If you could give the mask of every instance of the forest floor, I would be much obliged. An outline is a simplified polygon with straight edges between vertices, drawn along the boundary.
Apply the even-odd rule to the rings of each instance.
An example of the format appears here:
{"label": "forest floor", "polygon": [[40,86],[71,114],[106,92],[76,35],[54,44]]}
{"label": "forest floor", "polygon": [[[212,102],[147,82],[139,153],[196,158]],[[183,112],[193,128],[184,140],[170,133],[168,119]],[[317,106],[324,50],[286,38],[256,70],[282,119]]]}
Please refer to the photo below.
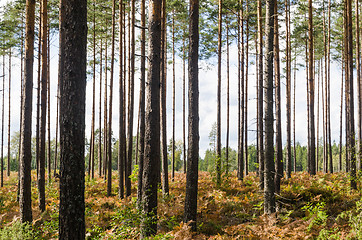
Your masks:
{"label": "forest floor", "polygon": [[[252,173],[242,181],[238,181],[234,174],[224,178],[222,186],[217,188],[212,176],[206,172],[199,172],[198,229],[196,233],[192,233],[186,224],[182,223],[184,207],[185,187],[185,174],[176,172],[175,181],[170,183],[170,195],[163,198],[161,190],[159,194],[158,217],[158,235],[151,239],[362,239],[362,210],[361,191],[350,191],[348,176],[346,173],[325,174],[320,173],[313,177],[305,173],[299,173],[293,174],[290,180],[282,180],[281,191],[277,198],[278,211],[275,215],[269,216],[263,215],[263,196],[258,185],[258,178]],[[113,190],[114,196],[106,197],[106,184],[103,178],[86,179],[86,223],[87,239],[135,239],[139,238],[140,215],[137,209],[136,196],[136,184],[133,185],[131,197],[119,201],[117,195],[118,185],[114,174]],[[47,184],[46,191],[46,212],[41,214],[37,209],[37,191],[34,172],[32,186],[33,198],[33,227],[24,229],[18,230],[19,210],[16,198],[17,194],[17,175],[15,171],[9,178],[5,176],[4,187],[0,189],[0,239],[8,239],[23,231],[31,231],[22,235],[22,239],[58,239],[59,180]]]}

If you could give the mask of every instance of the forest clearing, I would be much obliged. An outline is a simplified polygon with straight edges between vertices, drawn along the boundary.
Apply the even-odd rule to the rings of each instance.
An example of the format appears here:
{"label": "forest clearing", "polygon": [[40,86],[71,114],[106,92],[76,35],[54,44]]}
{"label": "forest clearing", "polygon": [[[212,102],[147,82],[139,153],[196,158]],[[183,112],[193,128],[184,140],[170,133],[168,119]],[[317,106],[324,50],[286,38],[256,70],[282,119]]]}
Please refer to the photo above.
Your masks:
{"label": "forest clearing", "polygon": [[[282,181],[280,194],[277,198],[278,211],[275,216],[269,217],[263,214],[263,194],[259,191],[258,182],[254,172],[245,178],[243,182],[238,181],[234,173],[225,178],[220,188],[216,188],[216,184],[211,174],[207,172],[200,172],[198,206],[198,222],[197,231],[193,232],[183,221],[185,189],[185,173],[176,173],[174,182],[170,182],[170,194],[164,198],[159,191],[160,198],[158,208],[158,234],[151,239],[303,239],[318,239],[322,240],[341,239],[360,239],[362,235],[362,204],[360,191],[350,191],[348,176],[343,173],[326,174],[320,173],[312,177],[306,173],[300,173],[293,174],[291,179]],[[115,193],[107,198],[106,185],[104,179],[98,177],[90,180],[87,177],[85,194],[86,204],[86,239],[138,239],[140,235],[140,214],[137,209],[136,185],[132,186],[132,195],[120,201]],[[1,191],[1,224],[0,239],[9,239],[8,236],[29,236],[23,240],[34,239],[58,239],[58,224],[59,204],[58,179],[47,185],[46,212],[34,211],[33,230],[22,235],[18,225],[13,225],[18,219],[19,208],[16,201],[16,177],[14,172]],[[37,189],[33,183],[33,206],[35,210],[38,203],[36,199]],[[118,189],[114,187],[111,192],[116,193]]]}

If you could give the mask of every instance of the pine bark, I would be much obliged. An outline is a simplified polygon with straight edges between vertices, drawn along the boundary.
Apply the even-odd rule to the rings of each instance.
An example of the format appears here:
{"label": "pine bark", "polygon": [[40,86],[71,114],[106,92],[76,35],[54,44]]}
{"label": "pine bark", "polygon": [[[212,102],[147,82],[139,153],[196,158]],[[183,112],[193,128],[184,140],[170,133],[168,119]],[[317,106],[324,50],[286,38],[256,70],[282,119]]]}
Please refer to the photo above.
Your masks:
{"label": "pine bark", "polygon": [[312,0],[308,0],[308,16],[309,14],[308,21],[308,52],[309,56],[308,61],[309,72],[308,76],[309,92],[308,91],[309,97],[309,123],[310,141],[310,145],[309,156],[310,154],[309,163],[309,172],[312,176],[316,174],[315,146],[315,134],[314,111],[314,67],[313,60],[314,62],[313,39],[313,13]]}
{"label": "pine bark", "polygon": [[112,28],[111,57],[111,61],[110,82],[109,105],[109,110],[108,125],[107,132],[108,130],[107,139],[107,164],[108,169],[107,174],[108,174],[107,179],[107,196],[111,196],[112,192],[112,138],[112,120],[113,108],[112,109],[113,102],[113,94],[114,66],[115,44],[115,16],[116,0],[112,0]]}
{"label": "pine bark", "polygon": [[145,125],[145,145],[144,152],[145,156],[144,160],[143,183],[143,206],[144,216],[141,225],[141,238],[147,237],[156,234],[157,230],[157,200],[158,182],[160,167],[160,76],[161,30],[161,10],[162,0],[149,0],[149,15],[148,28],[149,32],[148,39],[148,46],[149,50],[148,59],[148,83],[146,86],[146,94],[147,98],[146,102]]}
{"label": "pine bark", "polygon": [[144,159],[145,135],[145,98],[146,64],[146,55],[145,57],[146,51],[146,29],[145,31],[146,23],[145,4],[145,0],[141,0],[141,27],[142,25],[141,34],[141,67],[140,90],[140,132],[139,137],[140,135],[139,150],[139,165],[138,186],[137,195],[139,204],[141,203],[143,195],[142,196],[143,180]]}
{"label": "pine bark", "polygon": [[273,88],[273,66],[274,24],[274,0],[266,0],[266,19],[265,23],[266,43],[266,47],[264,83],[264,87],[265,95],[264,99],[265,103],[265,153],[265,165],[264,182],[265,186],[264,191],[264,213],[269,214],[275,212],[275,188],[274,177],[275,173],[274,162],[274,118],[273,109],[274,105],[273,96],[274,89]]}
{"label": "pine bark", "polygon": [[[274,58],[275,80],[275,102],[276,134],[276,143],[275,166],[275,178],[274,176],[275,184],[275,192],[279,194],[280,190],[281,179],[283,176],[283,152],[282,139],[281,116],[281,92],[280,69],[279,46],[279,30],[278,15],[277,11],[278,7],[277,5],[277,1],[274,1],[274,9],[275,13],[274,20]],[[287,81],[287,95],[288,93],[288,79]],[[288,46],[285,51],[288,53]],[[287,178],[288,176],[288,167],[287,169]],[[287,68],[287,76],[289,70]],[[288,103],[287,105],[287,113],[288,111]],[[287,8],[287,1],[286,3],[286,10]],[[289,107],[289,114],[290,112],[290,105]],[[288,119],[287,122],[288,125]]]}
{"label": "pine bark", "polygon": [[216,159],[216,177],[217,185],[220,186],[221,182],[221,80],[222,48],[222,0],[219,0],[218,3],[218,69],[217,96],[217,126]]}
{"label": "pine bark", "polygon": [[11,125],[10,127],[11,121],[11,65],[12,65],[11,61],[12,55],[11,57],[12,51],[10,47],[9,52],[9,65],[8,86],[8,138],[7,151],[8,149],[7,156],[7,176],[10,176],[10,162],[11,158],[10,153],[10,135]]}
{"label": "pine bark", "polygon": [[61,7],[64,17],[61,26],[62,50],[60,58],[62,62],[60,88],[60,147],[61,151],[60,160],[60,197],[59,220],[59,239],[85,239],[85,214],[84,191],[85,187],[84,172],[84,154],[85,132],[85,101],[86,79],[86,55],[87,33],[87,0],[62,0]]}
{"label": "pine bark", "polygon": [[20,214],[21,222],[32,222],[31,193],[31,162],[32,158],[31,147],[32,119],[32,108],[33,74],[34,48],[34,31],[35,9],[35,0],[26,0],[26,15],[25,38],[25,59],[23,99],[22,100],[23,112],[21,120],[22,131],[20,133],[20,183],[19,181],[20,187],[19,196]]}
{"label": "pine bark", "polygon": [[292,165],[291,142],[291,53],[290,26],[289,16],[290,8],[290,0],[285,0],[285,8],[286,8],[285,12],[286,18],[285,17],[286,25],[286,80],[286,139],[286,174],[287,180],[291,178]]}
{"label": "pine bark", "polygon": [[257,4],[258,38],[258,72],[257,70],[258,78],[258,98],[257,102],[258,108],[257,124],[258,128],[257,134],[258,142],[257,141],[258,147],[258,157],[259,169],[260,185],[260,189],[264,189],[264,138],[263,115],[263,93],[264,89],[263,82],[263,43],[262,20],[262,11],[261,0],[258,0]]}
{"label": "pine bark", "polygon": [[189,124],[188,143],[187,171],[186,176],[186,192],[185,201],[184,222],[190,223],[192,230],[196,231],[197,211],[198,181],[198,170],[199,148],[199,93],[198,82],[199,84],[198,75],[198,61],[199,53],[198,55],[199,43],[199,0],[190,0],[189,17],[189,62],[188,66],[189,86],[188,95],[189,93],[189,113],[188,120]]}
{"label": "pine bark", "polygon": [[175,85],[176,81],[175,64],[175,11],[173,11],[172,16],[172,66],[173,70],[172,83],[172,129],[172,173],[171,177],[172,181],[174,181],[175,173]]}

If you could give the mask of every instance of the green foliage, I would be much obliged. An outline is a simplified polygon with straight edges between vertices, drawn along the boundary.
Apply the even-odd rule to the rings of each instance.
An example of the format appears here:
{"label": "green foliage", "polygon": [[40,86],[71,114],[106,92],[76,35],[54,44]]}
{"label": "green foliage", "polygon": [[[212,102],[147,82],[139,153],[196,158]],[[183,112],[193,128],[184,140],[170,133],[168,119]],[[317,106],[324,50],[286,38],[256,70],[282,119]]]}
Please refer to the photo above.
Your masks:
{"label": "green foliage", "polygon": [[328,218],[328,216],[325,209],[326,204],[324,202],[320,202],[316,204],[310,203],[301,208],[306,211],[308,215],[304,218],[305,220],[312,219],[307,229],[308,229],[309,232],[315,226],[325,226]]}
{"label": "green foliage", "polygon": [[11,225],[4,228],[0,230],[0,240],[30,240],[39,239],[36,232],[34,231],[33,230],[31,225],[27,223],[22,224],[18,221],[15,222]]}

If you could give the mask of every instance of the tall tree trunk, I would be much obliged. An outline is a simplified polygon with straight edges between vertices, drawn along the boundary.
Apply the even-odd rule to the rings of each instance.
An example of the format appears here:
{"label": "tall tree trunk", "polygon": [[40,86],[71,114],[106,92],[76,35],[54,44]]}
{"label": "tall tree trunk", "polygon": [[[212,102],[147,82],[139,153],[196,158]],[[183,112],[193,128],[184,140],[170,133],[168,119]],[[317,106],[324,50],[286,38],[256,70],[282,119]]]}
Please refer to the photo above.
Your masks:
{"label": "tall tree trunk", "polygon": [[[120,199],[124,199],[124,186],[125,154],[126,140],[125,136],[124,121],[123,117],[124,113],[124,101],[123,103],[125,93],[123,84],[125,76],[123,70],[123,47],[124,49],[123,40],[123,17],[124,13],[123,0],[119,0],[119,12],[120,10],[119,19],[119,55],[120,53],[119,60],[119,136],[118,159],[118,176],[119,184],[118,195]],[[142,173],[141,167],[140,165],[139,173]],[[141,192],[141,189],[137,190]]]}
{"label": "tall tree trunk", "polygon": [[47,42],[47,130],[48,134],[47,149],[47,158],[48,176],[48,180],[50,183],[51,179],[51,144],[50,125],[50,36],[50,30],[48,25],[47,30],[48,35]]}
{"label": "tall tree trunk", "polygon": [[[316,170],[318,173],[319,167],[319,144],[320,146],[319,137],[319,127],[320,123],[319,119],[320,113],[319,114],[320,104],[320,86],[321,78],[320,80],[321,70],[321,62],[319,59],[318,64],[318,70],[317,87],[318,87],[317,94],[317,138],[317,145],[316,150],[317,154],[316,159]],[[323,98],[323,94],[322,95],[322,100]],[[322,102],[323,104],[323,99]],[[324,122],[324,117],[323,120]],[[323,137],[324,139],[324,134]],[[321,92],[323,93],[323,91]],[[323,86],[323,83],[322,84]],[[324,127],[323,128],[324,130]]]}
{"label": "tall tree trunk", "polygon": [[94,178],[94,168],[95,138],[95,93],[96,73],[96,26],[95,17],[96,13],[95,0],[93,3],[93,64],[92,69],[93,67],[93,71],[92,98],[92,110],[91,131],[91,135],[90,150],[90,154],[88,168],[88,175],[93,178]]}
{"label": "tall tree trunk", "polygon": [[107,196],[111,196],[112,192],[112,145],[113,147],[112,140],[112,116],[113,110],[112,106],[113,102],[113,86],[114,70],[114,66],[115,44],[115,16],[116,0],[112,0],[112,27],[111,58],[111,62],[110,83],[109,104],[109,109],[108,126],[107,131],[108,129],[107,140],[107,164],[108,169],[107,174],[108,174],[107,179]]}
{"label": "tall tree trunk", "polygon": [[4,183],[4,163],[3,152],[4,134],[4,111],[5,113],[4,104],[4,100],[5,80],[5,53],[3,56],[3,69],[2,86],[2,113],[1,130],[1,168],[1,187],[3,187]]}
{"label": "tall tree trunk", "polygon": [[357,86],[357,98],[358,112],[358,116],[357,131],[358,135],[357,140],[358,138],[357,144],[358,142],[357,149],[358,153],[357,155],[357,159],[359,163],[359,170],[361,170],[362,169],[361,158],[362,154],[361,150],[362,132],[361,126],[362,128],[362,104],[361,97],[362,99],[361,80],[361,66],[360,45],[360,30],[359,25],[360,21],[359,16],[359,11],[358,0],[355,0],[355,18],[356,24],[355,22],[356,30],[356,64]]}
{"label": "tall tree trunk", "polygon": [[160,64],[161,70],[161,80],[160,99],[161,121],[161,143],[162,175],[162,181],[163,179],[162,186],[163,194],[166,195],[169,193],[168,172],[168,168],[167,145],[167,132],[166,103],[167,67],[167,37],[167,29],[166,20],[167,16],[166,7],[166,0],[162,0],[162,4],[161,17],[162,20],[161,25],[161,60]]}
{"label": "tall tree trunk", "polygon": [[[225,167],[226,167],[225,171],[226,175],[228,175],[229,161],[229,127],[230,129],[229,122],[229,116],[230,108],[229,110],[230,100],[229,86],[230,78],[230,69],[229,48],[229,25],[227,17],[225,22],[226,24],[226,39],[227,55],[226,59],[227,63],[227,67],[226,65],[227,71],[227,107],[226,111],[227,116],[226,129],[226,140],[225,159]],[[238,81],[240,81],[240,78],[238,78]],[[240,108],[239,106],[238,109]]]}
{"label": "tall tree trunk", "polygon": [[148,27],[149,33],[148,40],[149,54],[148,59],[149,63],[148,74],[148,83],[146,86],[146,93],[147,99],[146,103],[145,124],[145,145],[144,152],[145,156],[144,160],[143,183],[143,207],[144,215],[141,226],[141,238],[147,237],[156,234],[157,230],[157,199],[158,183],[160,164],[160,72],[161,34],[161,12],[162,0],[151,0],[149,3],[149,16]]}
{"label": "tall tree trunk", "polygon": [[191,220],[191,226],[192,230],[196,230],[197,205],[198,183],[198,170],[199,148],[199,109],[198,66],[198,61],[199,53],[198,55],[199,43],[199,0],[190,0],[189,17],[189,62],[188,66],[189,78],[189,120],[188,149],[186,181],[186,192],[185,201],[184,222],[189,223]]}
{"label": "tall tree trunk", "polygon": [[172,174],[171,178],[173,182],[174,181],[175,173],[175,82],[176,78],[175,71],[175,12],[173,9],[172,16],[172,60],[173,74],[172,78],[173,82],[172,88],[173,86],[173,92],[172,99],[173,97],[172,106],[172,131]]}
{"label": "tall tree trunk", "polygon": [[87,32],[87,2],[83,0],[77,2],[66,0],[62,0],[61,9],[64,14],[62,25],[61,35],[63,45],[59,46],[63,49],[60,57],[62,62],[60,88],[60,147],[61,151],[60,162],[60,196],[59,219],[59,239],[85,239],[85,214],[84,191],[85,186],[84,175],[84,154],[85,132],[85,101],[86,79],[86,54]]}
{"label": "tall tree trunk", "polygon": [[[344,92],[343,88],[344,84],[343,85],[344,75],[344,61],[345,63],[344,54],[344,41],[343,39],[341,44],[342,48],[342,52],[341,53],[342,57],[342,61],[341,66],[342,64],[341,71],[341,88],[340,96],[341,94],[340,107],[340,122],[339,141],[339,171],[342,172],[342,149],[343,151],[342,144],[342,132],[343,126],[342,122],[343,116],[343,92]],[[347,143],[346,146],[347,148]]]}
{"label": "tall tree trunk", "polygon": [[39,204],[39,208],[41,212],[45,211],[45,171],[46,149],[46,129],[47,91],[47,30],[47,0],[42,0],[42,24],[41,37],[42,41],[41,46],[42,50],[41,51],[41,80],[40,84],[41,98],[40,126],[39,133],[39,173],[38,178]]}
{"label": "tall tree trunk", "polygon": [[309,52],[308,50],[309,57],[308,61],[309,73],[309,77],[308,81],[309,85],[309,121],[310,143],[310,152],[309,150],[310,157],[309,162],[310,160],[310,167],[309,172],[312,176],[316,174],[315,147],[315,135],[314,112],[314,67],[313,62],[314,58],[313,43],[313,13],[312,0],[308,0],[308,15],[309,13],[308,24],[308,44]]}
{"label": "tall tree trunk", "polygon": [[21,120],[22,131],[20,133],[20,187],[19,196],[20,214],[21,222],[32,222],[31,178],[31,162],[32,158],[31,147],[32,119],[32,102],[33,80],[34,43],[34,30],[35,8],[35,0],[26,0],[26,15],[25,38],[25,59],[23,99],[22,100],[23,112]]}
{"label": "tall tree trunk", "polygon": [[36,161],[37,179],[38,181],[39,175],[39,169],[40,149],[40,92],[41,86],[40,88],[41,82],[41,56],[42,46],[41,48],[42,43],[41,39],[42,39],[41,35],[42,25],[42,19],[41,15],[42,9],[41,4],[42,6],[42,1],[40,1],[39,6],[39,15],[40,15],[39,19],[38,40],[38,59],[37,64],[38,62],[37,82],[37,91],[36,116]]}
{"label": "tall tree trunk", "polygon": [[285,0],[286,26],[286,81],[286,116],[286,126],[287,130],[286,139],[286,176],[289,180],[291,177],[292,165],[291,142],[291,51],[290,28],[289,14],[290,10],[290,0]]}
{"label": "tall tree trunk", "polygon": [[248,175],[249,170],[248,165],[248,114],[248,82],[249,76],[248,78],[249,70],[249,20],[249,5],[248,0],[246,0],[246,13],[248,13],[246,17],[246,35],[245,33],[246,38],[246,42],[245,61],[245,89],[244,98],[245,96],[244,105],[245,103],[244,110],[244,119],[245,117],[244,126],[245,138],[244,143],[245,163],[245,175]]}
{"label": "tall tree trunk", "polygon": [[108,105],[107,107],[108,99],[108,76],[107,78],[108,72],[108,45],[108,39],[106,36],[105,43],[105,64],[104,71],[105,75],[104,86],[104,112],[103,119],[104,123],[103,134],[104,135],[103,140],[103,171],[104,177],[106,180],[107,176],[107,150],[108,136],[107,138],[108,132],[107,120],[108,118]]}
{"label": "tall tree trunk", "polygon": [[128,143],[127,156],[126,189],[126,196],[130,196],[131,192],[131,181],[130,177],[132,172],[132,165],[133,143],[133,131],[134,97],[134,87],[135,65],[135,26],[135,0],[131,0],[131,30],[130,35],[131,39],[130,40],[130,62],[129,66],[130,71],[129,86],[129,92],[128,115]]}
{"label": "tall tree trunk", "polygon": [[139,154],[139,166],[138,185],[137,196],[139,205],[141,204],[143,195],[142,196],[143,180],[143,170],[144,162],[145,154],[144,156],[145,138],[145,92],[146,70],[146,28],[145,30],[146,24],[145,1],[146,0],[141,0],[141,57],[141,67],[140,90],[140,131]]}
{"label": "tall tree trunk", "polygon": [[10,47],[9,52],[9,74],[8,78],[9,82],[8,91],[9,91],[8,98],[8,138],[7,151],[8,149],[7,156],[7,176],[10,176],[10,162],[11,158],[10,153],[10,133],[11,127],[10,129],[11,119],[11,65],[12,65],[11,61],[12,55],[11,57],[12,51]]}
{"label": "tall tree trunk", "polygon": [[244,157],[245,163],[245,175],[246,177],[249,173],[249,162],[248,157],[249,159],[248,152],[248,99],[248,94],[249,88],[248,90],[249,80],[249,2],[250,1],[246,0],[246,13],[247,11],[246,18],[246,30],[245,34],[246,38],[246,42],[245,61],[245,81],[244,102],[244,130],[245,136],[244,145],[244,149],[245,159]]}
{"label": "tall tree trunk", "polygon": [[330,52],[331,32],[331,2],[332,1],[328,0],[328,29],[327,48],[327,84],[327,112],[327,118],[328,122],[327,126],[328,136],[328,144],[329,160],[330,172],[333,173],[333,166],[332,149],[332,145],[331,138],[332,140],[331,132],[331,128],[330,109]]}
{"label": "tall tree trunk", "polygon": [[221,182],[221,80],[222,48],[222,0],[219,0],[218,3],[218,73],[217,94],[217,126],[216,159],[216,177],[217,185],[220,186]]}
{"label": "tall tree trunk", "polygon": [[354,115],[354,98],[353,75],[353,45],[352,22],[352,0],[347,0],[347,38],[348,42],[347,47],[348,45],[347,66],[348,73],[349,89],[349,107],[348,105],[349,119],[348,123],[349,125],[349,140],[350,162],[351,166],[350,167],[350,171],[351,189],[357,189],[356,168],[355,142],[355,138]]}
{"label": "tall tree trunk", "polygon": [[[295,57],[294,64],[294,77],[293,94],[293,154],[294,152],[293,161],[293,169],[295,173],[297,170],[296,165],[296,136],[295,132],[296,128],[295,120],[296,106],[296,75],[297,69],[296,65],[297,61]],[[296,56],[296,53],[295,54]]]}
{"label": "tall tree trunk", "polygon": [[[274,56],[275,82],[275,102],[276,134],[276,143],[275,166],[275,178],[274,176],[275,184],[275,192],[279,194],[280,190],[281,179],[283,176],[283,152],[282,139],[281,116],[281,92],[280,69],[279,46],[279,30],[278,15],[277,8],[278,10],[277,1],[274,1],[274,6],[273,6],[275,14],[274,19]],[[290,106],[288,106],[288,98],[287,100],[287,112],[290,116]],[[288,166],[291,167],[287,161],[287,178],[290,173],[288,171]],[[287,99],[288,97],[288,79],[287,81]],[[287,11],[288,8],[287,1],[285,5]],[[288,46],[286,52],[289,53]],[[288,30],[287,32],[287,40],[288,38]],[[289,70],[287,68],[287,75]]]}
{"label": "tall tree trunk", "polygon": [[99,88],[99,126],[98,149],[98,174],[101,178],[102,174],[102,74],[103,68],[102,70],[103,54],[103,42],[101,38],[100,40],[100,63]]}
{"label": "tall tree trunk", "polygon": [[186,160],[186,107],[185,109],[186,105],[186,47],[185,38],[183,38],[183,156],[184,164],[183,169],[185,174],[187,165]]}
{"label": "tall tree trunk", "polygon": [[258,0],[257,6],[258,30],[258,68],[257,75],[258,73],[258,98],[257,102],[258,106],[258,114],[257,121],[258,129],[257,133],[258,143],[258,157],[259,167],[260,185],[260,189],[264,189],[264,143],[263,139],[264,139],[263,116],[263,93],[264,89],[263,82],[263,43],[262,20],[262,9],[261,0]]}
{"label": "tall tree trunk", "polygon": [[266,43],[265,71],[264,80],[264,87],[265,95],[264,99],[265,103],[265,153],[265,165],[264,182],[265,186],[264,191],[264,213],[269,214],[275,212],[275,196],[274,192],[275,190],[274,177],[275,173],[274,162],[274,118],[273,109],[274,105],[273,96],[274,89],[273,88],[273,62],[274,28],[274,0],[266,0],[266,19],[265,23]]}

